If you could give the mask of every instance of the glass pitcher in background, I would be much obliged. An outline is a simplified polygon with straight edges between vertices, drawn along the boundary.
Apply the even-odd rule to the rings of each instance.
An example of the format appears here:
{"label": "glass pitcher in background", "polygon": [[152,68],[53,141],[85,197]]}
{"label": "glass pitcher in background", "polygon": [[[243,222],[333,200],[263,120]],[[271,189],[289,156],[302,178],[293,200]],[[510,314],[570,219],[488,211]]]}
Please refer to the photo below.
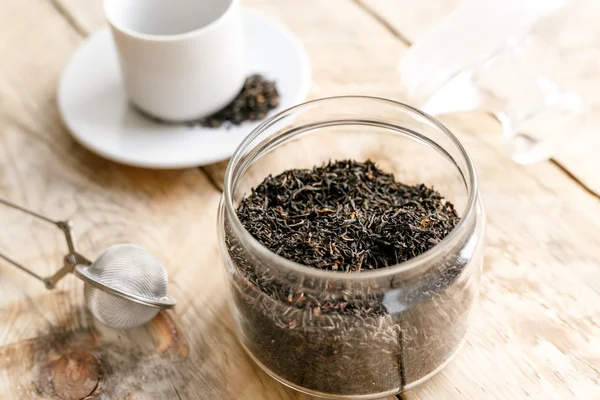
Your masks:
{"label": "glass pitcher in background", "polygon": [[416,105],[433,115],[468,110],[479,109],[491,112],[502,124],[505,147],[516,162],[527,164],[550,158],[576,138],[578,134],[589,128],[589,119],[595,105],[600,104],[600,26],[597,22],[600,17],[600,2],[592,0],[510,0],[506,1],[486,0],[467,0],[447,18],[409,49],[400,66],[403,82]]}

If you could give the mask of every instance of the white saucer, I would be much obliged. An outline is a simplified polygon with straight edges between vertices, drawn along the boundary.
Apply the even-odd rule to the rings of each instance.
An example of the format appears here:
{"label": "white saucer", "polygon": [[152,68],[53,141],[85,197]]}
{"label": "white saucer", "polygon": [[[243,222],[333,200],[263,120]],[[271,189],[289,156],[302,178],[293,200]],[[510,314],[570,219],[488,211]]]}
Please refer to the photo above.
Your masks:
{"label": "white saucer", "polygon": [[[261,122],[246,122],[238,126],[207,128],[196,125],[158,123],[146,117],[130,106],[122,87],[116,52],[108,27],[90,36],[72,57],[62,74],[57,95],[59,108],[66,125],[75,139],[89,150],[115,162],[140,167],[162,169],[186,168],[214,163],[229,158],[243,138]],[[259,15],[245,11],[243,19],[247,51],[248,74],[259,73],[275,81],[280,95],[280,106],[270,112],[269,116],[300,103],[305,100],[310,85],[310,69],[307,56],[299,41],[284,27]]]}

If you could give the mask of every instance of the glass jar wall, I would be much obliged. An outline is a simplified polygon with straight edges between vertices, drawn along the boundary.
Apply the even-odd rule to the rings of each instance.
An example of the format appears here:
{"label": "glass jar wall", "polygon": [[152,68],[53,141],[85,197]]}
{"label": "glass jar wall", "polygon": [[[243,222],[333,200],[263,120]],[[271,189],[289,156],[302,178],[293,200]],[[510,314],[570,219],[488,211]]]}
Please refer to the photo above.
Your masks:
{"label": "glass jar wall", "polygon": [[[440,370],[452,357],[465,339],[479,287],[485,219],[477,191],[477,180],[470,157],[454,135],[438,121],[411,107],[388,100],[363,97],[338,97],[309,102],[283,112],[263,123],[245,139],[232,158],[226,173],[224,192],[220,207],[218,228],[225,265],[231,307],[241,342],[253,359],[269,374],[286,385],[310,394],[333,398],[376,398],[397,393],[415,386]],[[450,234],[428,251],[403,263],[373,271],[347,273],[314,269],[282,258],[262,245],[247,232],[236,215],[236,208],[242,198],[266,177],[294,168],[312,168],[329,160],[374,161],[384,172],[393,173],[397,181],[409,184],[423,183],[433,187],[454,204],[461,220]]]}

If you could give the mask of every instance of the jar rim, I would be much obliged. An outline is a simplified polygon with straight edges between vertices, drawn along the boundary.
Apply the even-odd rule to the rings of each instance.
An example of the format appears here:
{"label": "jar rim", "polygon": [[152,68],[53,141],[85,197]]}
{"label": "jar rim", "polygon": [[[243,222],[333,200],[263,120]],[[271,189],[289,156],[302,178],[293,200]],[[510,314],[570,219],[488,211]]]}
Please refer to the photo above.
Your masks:
{"label": "jar rim", "polygon": [[[430,263],[441,253],[459,239],[462,230],[474,217],[477,207],[478,181],[475,169],[471,157],[466,149],[454,134],[444,125],[434,117],[418,109],[403,103],[388,99],[371,96],[350,95],[352,96],[332,96],[309,101],[284,110],[264,121],[251,132],[240,144],[236,149],[229,162],[224,177],[224,190],[219,212],[219,217],[222,223],[226,213],[230,216],[233,228],[238,235],[251,244],[256,251],[267,259],[273,261],[273,265],[282,266],[288,270],[318,278],[352,281],[374,278],[382,278],[411,270]],[[340,100],[359,100],[380,102],[400,108],[424,118],[442,131],[456,147],[465,162],[467,173],[467,191],[468,197],[465,214],[451,232],[438,243],[423,253],[406,261],[390,266],[369,271],[363,271],[356,273],[349,273],[341,271],[332,271],[314,268],[293,261],[279,255],[269,249],[257,240],[243,225],[238,217],[233,204],[233,190],[232,186],[234,169],[242,158],[244,152],[256,137],[278,121],[296,112],[330,102]],[[219,226],[220,231],[225,227]],[[228,256],[225,250],[223,255]]]}

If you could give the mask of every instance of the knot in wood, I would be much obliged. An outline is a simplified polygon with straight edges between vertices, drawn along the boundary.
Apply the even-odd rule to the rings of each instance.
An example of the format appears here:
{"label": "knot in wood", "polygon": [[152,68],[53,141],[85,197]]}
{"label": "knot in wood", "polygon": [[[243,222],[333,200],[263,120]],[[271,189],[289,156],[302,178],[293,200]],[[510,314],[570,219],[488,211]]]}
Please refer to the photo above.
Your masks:
{"label": "knot in wood", "polygon": [[68,400],[80,400],[90,395],[97,387],[100,377],[100,362],[94,355],[89,352],[72,352],[61,357],[57,362],[54,368],[52,382],[55,392],[61,399]]}

